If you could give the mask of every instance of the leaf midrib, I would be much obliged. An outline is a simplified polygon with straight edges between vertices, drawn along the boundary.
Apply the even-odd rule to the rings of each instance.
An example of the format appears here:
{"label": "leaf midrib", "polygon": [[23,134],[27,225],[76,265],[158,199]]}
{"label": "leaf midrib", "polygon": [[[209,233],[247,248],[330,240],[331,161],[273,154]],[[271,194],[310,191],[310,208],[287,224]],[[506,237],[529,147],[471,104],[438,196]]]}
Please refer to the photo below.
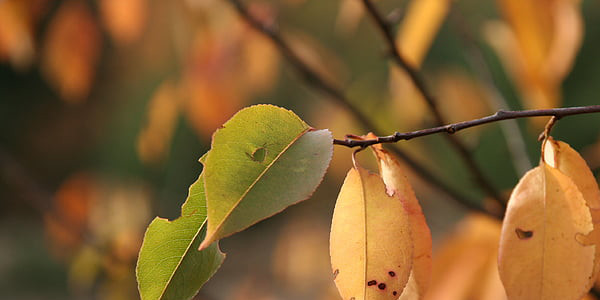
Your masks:
{"label": "leaf midrib", "polygon": [[167,281],[158,299],[164,299],[165,294],[170,285],[172,280],[179,269],[183,260],[189,253],[190,248],[205,225],[207,221],[207,217],[205,217],[203,222],[201,223],[193,237],[188,244],[184,252],[173,271],[171,275]]}
{"label": "leaf midrib", "polygon": [[267,166],[248,187],[227,213],[223,216],[222,220],[219,224],[211,234],[211,238],[219,232],[225,223],[225,222],[229,217],[232,213],[239,205],[247,195],[254,187],[263,177],[279,159],[298,139],[312,128],[308,127],[301,132],[289,142],[286,146]]}

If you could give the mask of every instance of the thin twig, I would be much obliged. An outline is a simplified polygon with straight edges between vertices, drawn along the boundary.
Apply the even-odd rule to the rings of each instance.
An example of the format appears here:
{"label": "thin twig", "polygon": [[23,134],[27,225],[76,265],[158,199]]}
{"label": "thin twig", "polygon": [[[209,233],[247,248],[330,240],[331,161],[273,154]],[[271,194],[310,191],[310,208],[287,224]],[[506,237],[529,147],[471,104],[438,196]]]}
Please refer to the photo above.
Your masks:
{"label": "thin twig", "polygon": [[[423,96],[438,125],[442,125],[447,123],[437,106],[437,101],[426,86],[424,81],[418,71],[407,61],[403,57],[400,53],[395,41],[391,26],[370,0],[362,0],[365,8],[381,32],[388,46],[390,54],[394,62],[404,70],[409,76],[414,85]],[[481,188],[491,197],[504,207],[507,202],[490,182],[474,160],[470,152],[462,142],[453,136],[447,135],[446,137],[449,143],[454,147]]]}
{"label": "thin twig", "polygon": [[481,125],[504,120],[533,117],[550,116],[560,119],[567,116],[600,112],[600,105],[593,105],[589,106],[574,107],[534,110],[525,110],[509,111],[501,110],[492,115],[477,119],[414,131],[405,133],[397,132],[391,135],[378,137],[374,139],[352,139],[350,136],[343,140],[336,139],[332,142],[337,145],[341,145],[352,148],[355,147],[367,147],[371,145],[385,143],[394,143],[403,140],[408,140],[414,138],[440,133],[453,134],[461,130]]}
{"label": "thin twig", "polygon": [[[456,27],[460,37],[466,49],[465,56],[469,64],[481,79],[490,97],[486,97],[495,110],[509,110],[510,108],[507,101],[497,87],[496,81],[484,56],[478,43],[469,30],[469,26],[465,23],[464,19],[459,10],[453,9],[450,13],[451,20]],[[504,137],[515,168],[520,177],[532,168],[532,164],[528,157],[523,135],[515,119],[510,121],[501,123],[500,127],[503,132]]]}
{"label": "thin twig", "polygon": [[[332,99],[352,113],[355,117],[367,130],[376,132],[375,127],[368,117],[353,105],[341,90],[321,76],[307,65],[292,49],[275,27],[263,23],[256,18],[252,16],[245,6],[240,0],[226,0],[235,8],[241,18],[245,20],[250,26],[270,39],[274,44],[278,50],[286,59],[289,64],[298,72],[308,85],[328,95]],[[394,147],[390,149],[421,177],[455,201],[468,209],[479,211],[494,216],[498,217],[498,213],[488,211],[476,204],[476,201],[471,201],[466,197],[452,187],[435,176],[418,162],[406,153]]]}

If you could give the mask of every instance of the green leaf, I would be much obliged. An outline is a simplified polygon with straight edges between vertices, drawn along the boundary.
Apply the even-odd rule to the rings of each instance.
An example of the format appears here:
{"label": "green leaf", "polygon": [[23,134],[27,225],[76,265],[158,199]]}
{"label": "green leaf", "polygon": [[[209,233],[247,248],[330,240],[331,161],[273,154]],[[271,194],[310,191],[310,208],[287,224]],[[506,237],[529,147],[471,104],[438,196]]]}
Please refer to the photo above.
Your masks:
{"label": "green leaf", "polygon": [[200,246],[201,249],[217,240],[242,230],[261,220],[273,215],[291,205],[310,197],[322,179],[331,159],[333,149],[331,133],[327,130],[315,131],[291,111],[270,105],[258,105],[241,110],[213,135],[211,150],[206,158],[206,173],[205,178],[208,212],[207,236]]}
{"label": "green leaf", "polygon": [[219,268],[225,257],[218,247],[218,243],[214,243],[202,251],[197,250],[206,232],[206,201],[204,187],[203,173],[190,188],[188,197],[182,208],[181,217],[173,221],[156,217],[147,229],[138,259],[136,272],[140,294],[143,300],[166,299],[190,299],[197,293],[200,288]]}

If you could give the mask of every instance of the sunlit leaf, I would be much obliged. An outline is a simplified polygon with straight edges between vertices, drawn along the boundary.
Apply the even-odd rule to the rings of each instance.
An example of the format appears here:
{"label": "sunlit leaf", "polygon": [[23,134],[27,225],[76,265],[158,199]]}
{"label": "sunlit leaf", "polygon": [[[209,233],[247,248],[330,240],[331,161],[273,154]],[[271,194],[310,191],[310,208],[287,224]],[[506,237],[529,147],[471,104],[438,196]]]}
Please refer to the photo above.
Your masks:
{"label": "sunlit leaf", "polygon": [[144,237],[144,242],[140,251],[136,271],[141,298],[145,300],[150,299],[190,299],[197,293],[200,288],[216,271],[226,256],[219,250],[217,242],[201,251],[197,250],[206,232],[206,199],[203,178],[203,173],[191,187],[186,202],[182,205],[181,215],[178,219],[171,221],[156,217],[149,226]]}
{"label": "sunlit leaf", "polygon": [[83,1],[66,1],[61,4],[59,9],[49,25],[45,38],[42,56],[42,65],[45,76],[58,92],[63,99],[70,102],[80,102],[87,97],[93,81],[100,52],[101,40],[99,29],[89,8]]}
{"label": "sunlit leaf", "polygon": [[513,191],[508,206],[502,229],[499,252],[499,267],[500,275],[509,299],[579,299],[587,293],[594,266],[595,247],[584,245],[578,238],[589,234],[593,228],[590,212],[582,195],[573,181],[558,170],[543,163],[525,174]]}
{"label": "sunlit leaf", "polygon": [[200,248],[206,247],[214,241],[242,230],[261,220],[281,211],[291,205],[308,198],[320,183],[331,159],[332,151],[332,137],[328,130],[313,130],[292,112],[281,108],[269,105],[258,105],[241,110],[214,133],[211,150],[206,159],[206,173],[205,177],[208,212],[208,224],[207,235]]}
{"label": "sunlit leaf", "polygon": [[600,259],[600,190],[593,174],[582,157],[572,148],[568,144],[561,141],[555,141],[552,137],[548,137],[544,143],[543,159],[548,165],[557,169],[562,173],[572,179],[573,183],[577,186],[590,210],[592,219],[594,226],[594,231],[587,236],[581,238],[580,240],[586,244],[591,244],[596,245],[596,253],[594,272],[590,281],[590,287],[598,275]]}
{"label": "sunlit leaf", "polygon": [[388,195],[384,182],[379,175],[370,173],[359,166],[350,170],[344,182],[337,200],[332,221],[330,243],[331,264],[336,285],[343,299],[397,299],[403,291],[408,279],[412,265],[413,249],[409,226],[409,220],[399,195]]}
{"label": "sunlit leaf", "polygon": [[[432,263],[431,261],[432,249],[432,245],[431,234],[425,218],[422,212],[421,207],[407,178],[399,162],[379,144],[372,146],[378,161],[381,175],[385,184],[388,195],[397,195],[400,199],[408,215],[410,232],[414,250],[413,249],[412,267],[407,287],[399,299],[422,299],[427,291],[430,279]],[[374,135],[368,136],[366,137],[374,137]]]}

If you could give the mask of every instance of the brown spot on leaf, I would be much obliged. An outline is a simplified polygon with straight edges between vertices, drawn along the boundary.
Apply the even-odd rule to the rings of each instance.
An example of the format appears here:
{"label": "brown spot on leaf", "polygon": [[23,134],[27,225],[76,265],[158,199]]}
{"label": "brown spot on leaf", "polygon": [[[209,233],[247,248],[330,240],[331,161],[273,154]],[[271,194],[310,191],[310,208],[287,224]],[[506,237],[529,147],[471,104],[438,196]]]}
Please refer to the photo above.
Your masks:
{"label": "brown spot on leaf", "polygon": [[367,283],[368,286],[372,286],[377,284],[377,281],[376,280],[372,280]]}
{"label": "brown spot on leaf", "polygon": [[336,269],[333,273],[333,279],[335,280],[337,276],[339,273],[339,269]]}
{"label": "brown spot on leaf", "polygon": [[519,228],[516,228],[515,231],[519,239],[523,240],[524,239],[528,239],[532,237],[533,235],[533,231],[526,231]]}
{"label": "brown spot on leaf", "polygon": [[393,291],[392,295],[393,293],[393,296],[395,296],[397,295],[397,291]]}
{"label": "brown spot on leaf", "polygon": [[384,283],[380,283],[378,286],[378,287],[380,290],[384,290],[386,288],[386,284]]}
{"label": "brown spot on leaf", "polygon": [[388,273],[391,277],[395,277],[396,275],[397,274],[393,271],[389,271]]}

